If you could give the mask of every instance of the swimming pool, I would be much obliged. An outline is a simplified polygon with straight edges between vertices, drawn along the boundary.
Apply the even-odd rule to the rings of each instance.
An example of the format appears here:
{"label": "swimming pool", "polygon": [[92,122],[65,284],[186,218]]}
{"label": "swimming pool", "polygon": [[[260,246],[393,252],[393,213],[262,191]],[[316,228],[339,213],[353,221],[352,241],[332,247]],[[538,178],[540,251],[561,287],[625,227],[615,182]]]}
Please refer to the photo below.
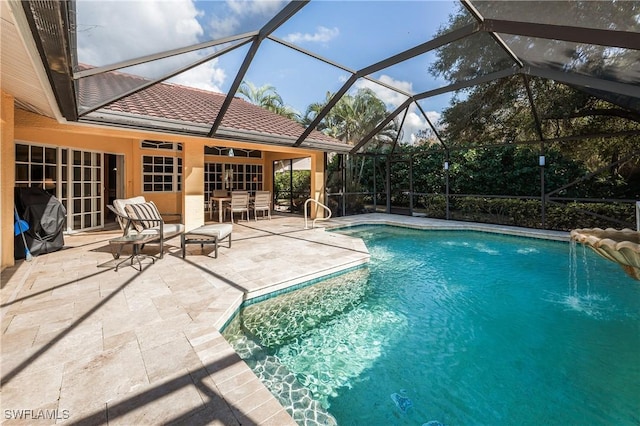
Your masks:
{"label": "swimming pool", "polygon": [[223,334],[300,424],[380,425],[467,424],[640,424],[640,286],[611,263],[578,246],[577,267],[572,270],[568,244],[557,242],[466,231],[418,231],[386,226],[358,227],[346,232],[364,239],[372,257],[368,266],[244,308]]}

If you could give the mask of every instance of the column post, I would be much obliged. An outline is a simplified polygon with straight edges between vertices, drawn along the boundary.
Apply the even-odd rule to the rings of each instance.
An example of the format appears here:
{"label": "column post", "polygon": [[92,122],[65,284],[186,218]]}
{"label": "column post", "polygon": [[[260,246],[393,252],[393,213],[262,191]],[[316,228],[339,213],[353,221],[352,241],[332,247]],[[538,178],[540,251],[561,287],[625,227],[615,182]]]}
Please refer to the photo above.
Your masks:
{"label": "column post", "polygon": [[0,233],[1,237],[0,250],[0,270],[15,264],[14,255],[14,232],[13,234],[14,213],[13,209],[14,203],[15,169],[15,143],[14,136],[15,122],[14,97],[4,92],[1,92],[0,117],[0,163],[3,167],[0,167],[0,219]]}
{"label": "column post", "polygon": [[182,212],[185,229],[188,231],[204,225],[205,218],[204,213],[204,142],[196,140],[190,140],[186,143],[183,143],[183,172],[182,195]]}
{"label": "column post", "polygon": [[[320,151],[313,153],[311,157],[311,197],[321,203],[327,205],[325,194],[325,163],[324,159],[325,153]],[[322,218],[326,216],[326,211],[322,208],[317,208],[317,205],[311,209],[311,218]]]}

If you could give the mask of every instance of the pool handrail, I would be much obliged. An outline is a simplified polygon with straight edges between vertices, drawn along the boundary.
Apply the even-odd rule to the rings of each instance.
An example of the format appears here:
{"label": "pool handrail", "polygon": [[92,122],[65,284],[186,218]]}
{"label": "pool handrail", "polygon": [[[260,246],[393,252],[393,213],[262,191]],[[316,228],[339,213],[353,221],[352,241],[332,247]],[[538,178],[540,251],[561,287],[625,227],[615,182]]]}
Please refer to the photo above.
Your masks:
{"label": "pool handrail", "polygon": [[309,229],[308,224],[308,220],[307,207],[310,202],[314,202],[321,207],[322,207],[328,212],[328,216],[319,218],[317,216],[312,222],[312,228],[315,228],[315,225],[316,221],[321,220],[327,220],[331,218],[332,214],[330,208],[315,199],[311,198],[310,198],[305,201],[304,208],[304,216],[305,224],[304,229]]}

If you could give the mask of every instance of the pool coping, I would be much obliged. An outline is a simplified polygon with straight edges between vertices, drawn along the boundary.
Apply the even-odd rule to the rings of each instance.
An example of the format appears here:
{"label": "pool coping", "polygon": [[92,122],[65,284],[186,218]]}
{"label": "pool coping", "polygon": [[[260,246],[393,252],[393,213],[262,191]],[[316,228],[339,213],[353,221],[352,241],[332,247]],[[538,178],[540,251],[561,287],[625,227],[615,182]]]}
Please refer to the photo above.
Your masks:
{"label": "pool coping", "polygon": [[349,227],[365,225],[385,225],[402,227],[414,229],[428,230],[475,231],[491,233],[568,242],[570,241],[570,232],[528,228],[512,226],[448,220],[409,216],[395,215],[380,213],[370,213],[361,215],[336,218],[322,224],[328,230],[335,230],[344,227]]}
{"label": "pool coping", "polygon": [[[319,224],[319,230],[328,231],[334,231],[362,226],[391,226],[417,230],[452,231],[472,231],[565,242],[571,241],[569,232],[471,222],[457,221],[380,213],[370,213],[366,214],[333,218]],[[362,267],[368,263],[369,255],[366,258],[333,266],[329,268],[264,286],[245,292],[243,299],[229,308],[226,313],[216,325],[217,329],[222,332],[225,328],[243,307],[257,302],[256,299],[264,300],[314,283],[326,278],[346,272],[355,268]]]}

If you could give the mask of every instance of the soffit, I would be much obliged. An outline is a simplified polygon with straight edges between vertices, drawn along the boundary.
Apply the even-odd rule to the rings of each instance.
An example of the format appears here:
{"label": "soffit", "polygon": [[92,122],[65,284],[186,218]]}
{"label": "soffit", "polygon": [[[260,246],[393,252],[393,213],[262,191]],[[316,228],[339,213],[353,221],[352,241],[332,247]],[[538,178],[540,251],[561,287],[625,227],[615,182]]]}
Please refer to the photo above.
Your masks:
{"label": "soffit", "polygon": [[[1,76],[2,90],[14,97],[16,105],[23,109],[52,118],[60,118],[55,100],[49,86],[46,74],[42,68],[36,48],[32,39],[23,39],[22,34],[30,35],[21,7],[17,2],[1,1],[0,5],[1,41]],[[35,63],[32,58],[39,59]],[[25,29],[20,31],[23,24]]]}

